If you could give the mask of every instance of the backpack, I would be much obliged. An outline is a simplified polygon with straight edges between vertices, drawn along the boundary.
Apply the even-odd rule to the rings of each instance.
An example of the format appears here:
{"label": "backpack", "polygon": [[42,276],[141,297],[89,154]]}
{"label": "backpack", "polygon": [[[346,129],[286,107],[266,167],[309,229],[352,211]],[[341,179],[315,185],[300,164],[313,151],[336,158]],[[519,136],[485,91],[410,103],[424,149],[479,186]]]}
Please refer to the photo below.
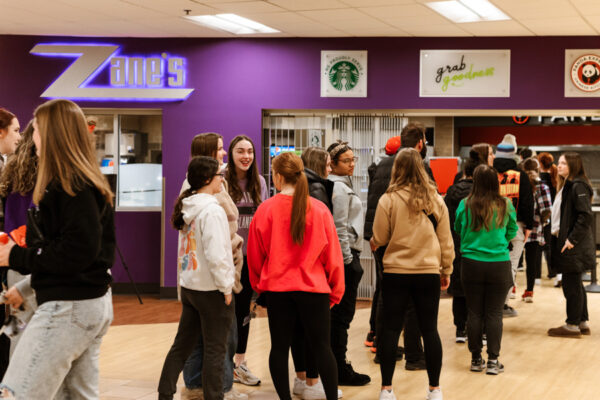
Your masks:
{"label": "backpack", "polygon": [[505,197],[509,198],[512,202],[515,210],[518,209],[521,174],[519,171],[511,170],[506,170],[508,171],[498,173],[498,177],[500,186],[500,194]]}

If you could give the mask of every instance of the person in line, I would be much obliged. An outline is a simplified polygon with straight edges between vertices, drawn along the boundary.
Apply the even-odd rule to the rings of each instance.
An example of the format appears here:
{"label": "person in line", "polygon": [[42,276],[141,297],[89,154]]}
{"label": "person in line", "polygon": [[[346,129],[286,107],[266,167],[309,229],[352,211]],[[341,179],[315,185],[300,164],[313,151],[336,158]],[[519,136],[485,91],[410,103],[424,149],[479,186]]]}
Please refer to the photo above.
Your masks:
{"label": "person in line", "polygon": [[98,398],[98,362],[101,342],[113,318],[112,299],[109,287],[112,280],[109,271],[114,262],[115,240],[113,194],[97,163],[95,150],[88,132],[83,111],[70,100],[57,99],[46,102],[35,110],[33,139],[39,159],[39,168],[32,199],[38,207],[27,224],[27,248],[16,246],[12,241],[0,247],[0,265],[9,267],[24,275],[31,274],[31,283],[39,305],[16,347],[1,385],[1,396],[19,399],[41,399],[54,398],[58,393],[67,398]]}
{"label": "person in line", "polygon": [[[540,180],[547,185],[550,190],[552,203],[553,203],[556,195],[556,189],[558,182],[558,174],[556,165],[554,163],[554,157],[549,152],[543,152],[538,154],[538,160],[540,164]],[[560,282],[552,265],[551,258],[551,225],[549,222],[543,229],[545,245],[543,247],[543,253],[546,261],[548,273],[547,278],[558,278],[555,282],[555,286],[559,286]]]}
{"label": "person in line", "polygon": [[513,280],[512,291],[510,287],[506,294],[506,300],[503,309],[503,317],[516,317],[518,314],[516,310],[508,304],[510,299],[516,297],[515,291],[516,275],[520,259],[524,249],[524,245],[533,227],[534,204],[533,193],[530,182],[524,171],[518,168],[516,160],[516,153],[517,149],[516,138],[511,134],[506,134],[501,142],[497,147],[493,166],[498,173],[498,177],[500,184],[500,195],[510,198],[517,213],[517,221],[519,228],[516,235],[511,241],[511,245],[510,256]]}
{"label": "person in line", "polygon": [[355,372],[351,364],[346,358],[348,339],[348,330],[355,314],[358,288],[363,273],[363,269],[360,262],[360,253],[363,247],[363,236],[364,218],[361,200],[353,188],[351,176],[352,177],[357,158],[352,149],[346,142],[338,141],[329,146],[327,150],[330,155],[332,172],[327,178],[334,183],[332,200],[333,206],[333,216],[343,256],[344,266],[345,292],[340,302],[331,309],[331,347],[337,362],[339,385],[344,386],[362,386],[368,384],[371,380],[368,375]]}
{"label": "person in line", "polygon": [[547,330],[549,336],[580,338],[583,335],[591,335],[591,330],[588,323],[589,319],[587,304],[587,294],[582,282],[582,272],[596,267],[596,249],[592,227],[594,219],[591,207],[591,202],[593,193],[590,182],[586,175],[581,157],[577,152],[566,152],[560,156],[557,167],[559,179],[558,186],[558,192],[552,208],[551,224],[552,242],[552,260],[557,272],[562,274],[562,287],[566,302],[567,319],[564,325]]}
{"label": "person in line", "polygon": [[214,195],[221,191],[223,176],[219,171],[219,162],[211,157],[199,156],[192,159],[188,167],[187,180],[190,186],[178,197],[171,219],[173,227],[179,231],[178,250],[178,268],[180,272],[182,311],[176,337],[165,359],[158,387],[159,400],[168,400],[173,399],[178,378],[188,358],[199,338],[203,340],[203,366],[202,383],[204,400],[223,399],[223,381],[227,340],[235,314],[232,297],[235,269],[233,262],[227,217]]}
{"label": "person in line", "polygon": [[247,247],[248,230],[253,216],[259,204],[268,198],[268,192],[265,180],[259,173],[255,157],[255,148],[251,139],[244,135],[238,135],[230,143],[228,153],[228,166],[225,174],[229,194],[239,211],[239,224],[237,233],[244,240],[243,251],[243,264],[241,272],[241,282],[242,288],[240,292],[234,295],[235,299],[236,322],[237,326],[237,347],[234,359],[234,381],[250,386],[259,385],[261,381],[248,368],[245,357],[250,327],[250,307],[253,291],[248,278]]}
{"label": "person in line", "polygon": [[[453,263],[453,269],[451,277],[451,281],[448,291],[452,296],[452,309],[454,324],[456,328],[456,343],[465,343],[467,339],[466,325],[467,321],[467,309],[466,300],[461,280],[461,266],[460,237],[459,233],[454,228],[456,212],[461,201],[469,195],[473,186],[473,172],[478,165],[487,163],[486,159],[482,158],[481,153],[476,150],[475,144],[470,151],[469,157],[465,162],[463,166],[463,178],[448,188],[444,201],[448,209],[449,216],[455,252],[455,257]],[[486,143],[485,148],[490,147]]]}
{"label": "person in line", "polygon": [[545,244],[545,240],[543,232],[544,226],[548,224],[551,211],[552,203],[550,190],[547,185],[542,182],[539,177],[539,163],[537,159],[532,157],[525,160],[522,164],[523,169],[528,175],[532,187],[534,191],[534,222],[532,231],[527,240],[525,247],[526,273],[526,288],[521,299],[527,303],[532,303],[534,287],[541,274],[542,248]]}
{"label": "person in line", "polygon": [[[241,272],[243,264],[243,239],[237,234],[239,213],[227,190],[227,182],[222,180],[222,190],[214,195],[227,216],[233,259],[236,269],[233,290],[234,295],[242,290],[241,279]],[[181,394],[183,399],[194,400],[202,394],[203,350],[204,352],[203,339],[200,337],[196,346],[190,355],[183,370],[185,387]],[[223,168],[223,158],[228,153],[224,150],[222,136],[216,133],[200,133],[193,138],[191,146],[191,157],[200,156],[212,157],[218,161],[220,172]],[[233,387],[234,364],[233,359],[237,345],[237,324],[234,318],[229,334],[223,382],[224,398],[228,400],[246,400],[248,395],[236,391]],[[190,188],[187,178],[183,183],[180,194]]]}
{"label": "person in line", "polygon": [[[493,147],[487,143],[479,143],[473,145],[470,150],[470,152],[473,151],[477,152],[479,156],[478,158],[486,163],[492,167],[495,157]],[[464,169],[457,173],[454,179],[453,184],[457,183],[464,178]],[[472,158],[471,154],[468,158]]]}
{"label": "person in line", "polygon": [[337,236],[336,229],[331,213],[323,203],[309,197],[308,184],[300,157],[292,153],[283,153],[272,159],[273,183],[280,193],[262,203],[258,208],[250,226],[248,245],[249,278],[253,288],[259,293],[265,293],[266,298],[271,345],[269,357],[269,367],[275,388],[280,399],[291,400],[288,367],[288,356],[297,320],[301,322],[305,336],[316,361],[317,369],[321,377],[327,400],[338,399],[337,365],[330,345],[330,306],[339,303],[344,292],[343,259]]}
{"label": "person in line", "polygon": [[467,328],[468,345],[472,358],[470,370],[478,373],[486,368],[486,364],[481,355],[482,347],[482,334],[484,326],[486,331],[488,360],[486,373],[496,375],[504,371],[504,367],[498,360],[501,342],[503,321],[502,311],[506,294],[513,282],[510,256],[508,247],[518,230],[515,211],[511,201],[500,195],[497,173],[492,167],[483,164],[476,167],[473,176],[473,186],[470,195],[461,201],[457,209],[454,228],[460,237],[461,263],[461,277],[468,310]]}
{"label": "person in line", "polygon": [[[17,146],[14,154],[10,155],[0,176],[0,197],[5,199],[5,211],[4,230],[8,233],[27,224],[27,210],[35,205],[33,201],[33,192],[36,183],[38,166],[38,158],[33,137],[33,120],[27,126],[22,135],[22,139]],[[31,275],[23,275],[14,270],[8,270],[6,278],[7,289],[5,296],[10,306],[10,314],[14,316],[12,335],[10,335],[10,353],[13,353],[25,327],[31,318],[37,306],[34,292],[31,286]]]}
{"label": "person in line", "polygon": [[[383,327],[378,341],[382,382],[379,400],[392,400],[396,398],[392,389],[392,381],[396,360],[396,349],[406,310],[411,299],[415,308],[419,326],[423,336],[429,385],[426,399],[437,400],[443,399],[439,381],[442,363],[442,347],[437,327],[440,291],[448,288],[454,256],[454,248],[451,235],[448,211],[436,187],[427,174],[419,152],[413,149],[403,149],[396,155],[390,186],[379,201],[374,219],[372,243],[373,247],[387,246],[383,259],[384,270],[382,285],[383,311]],[[407,220],[412,229],[406,229]]]}

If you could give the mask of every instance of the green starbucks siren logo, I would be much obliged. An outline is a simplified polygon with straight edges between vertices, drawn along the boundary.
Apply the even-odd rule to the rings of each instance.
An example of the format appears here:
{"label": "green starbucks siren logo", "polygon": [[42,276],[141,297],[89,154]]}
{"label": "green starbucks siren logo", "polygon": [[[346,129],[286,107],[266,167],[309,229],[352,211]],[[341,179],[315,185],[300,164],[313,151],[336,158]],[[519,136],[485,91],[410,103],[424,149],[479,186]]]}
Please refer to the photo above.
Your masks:
{"label": "green starbucks siren logo", "polygon": [[360,75],[358,67],[353,63],[346,60],[335,63],[329,70],[328,74],[331,85],[339,91],[350,91],[357,85]]}

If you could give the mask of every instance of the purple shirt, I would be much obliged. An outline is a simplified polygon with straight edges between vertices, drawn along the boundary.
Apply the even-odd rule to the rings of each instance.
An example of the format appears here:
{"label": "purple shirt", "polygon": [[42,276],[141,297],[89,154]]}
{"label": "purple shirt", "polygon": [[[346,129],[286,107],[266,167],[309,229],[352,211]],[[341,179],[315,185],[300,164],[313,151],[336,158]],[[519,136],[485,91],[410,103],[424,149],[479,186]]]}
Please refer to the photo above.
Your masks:
{"label": "purple shirt", "polygon": [[13,230],[18,228],[23,225],[26,225],[27,221],[27,210],[34,206],[32,199],[33,191],[32,191],[23,196],[19,192],[14,192],[8,195],[5,201],[5,213],[4,232],[9,233]]}
{"label": "purple shirt", "polygon": [[[243,254],[247,255],[247,243],[250,223],[255,212],[258,206],[252,199],[250,193],[246,191],[247,183],[247,179],[238,180],[238,184],[243,194],[241,200],[236,205],[239,211],[238,229],[237,233],[244,239],[243,248]],[[260,174],[259,177],[261,188],[261,200],[264,201],[268,198],[268,192],[265,180]]]}

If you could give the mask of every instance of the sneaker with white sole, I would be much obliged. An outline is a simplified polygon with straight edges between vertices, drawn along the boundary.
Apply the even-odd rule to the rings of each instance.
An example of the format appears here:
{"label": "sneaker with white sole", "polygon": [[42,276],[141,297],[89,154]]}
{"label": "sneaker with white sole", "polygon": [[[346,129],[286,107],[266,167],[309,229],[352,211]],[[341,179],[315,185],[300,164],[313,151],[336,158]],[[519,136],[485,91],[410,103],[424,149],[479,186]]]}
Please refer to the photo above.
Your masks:
{"label": "sneaker with white sole", "polygon": [[440,388],[436,388],[438,389],[430,390],[428,388],[427,393],[427,400],[443,400],[443,397],[442,392]]}
{"label": "sneaker with white sole", "polygon": [[247,366],[246,361],[243,361],[240,365],[234,368],[234,382],[243,384],[249,386],[256,386],[261,383],[260,379],[253,374],[252,373]]}
{"label": "sneaker with white sole", "polygon": [[248,395],[244,393],[238,392],[234,389],[232,388],[231,390],[225,393],[224,394],[223,399],[226,400],[248,400]]}
{"label": "sneaker with white sole", "polygon": [[[326,400],[326,396],[322,382],[319,380],[315,385],[311,386],[306,385],[306,389],[304,391],[302,396],[301,396],[303,400]],[[339,388],[337,391],[337,397],[338,399],[342,398],[342,392]]]}
{"label": "sneaker with white sole", "polygon": [[470,371],[476,372],[480,372],[486,369],[486,364],[485,360],[480,357],[480,358],[471,360],[471,364]]}
{"label": "sneaker with white sole", "polygon": [[391,390],[382,390],[380,393],[379,400],[396,400],[396,396],[394,395],[393,390],[389,389]]}
{"label": "sneaker with white sole", "polygon": [[504,372],[504,366],[497,360],[488,360],[487,365],[486,374],[491,375],[497,375]]}
{"label": "sneaker with white sole", "polygon": [[306,382],[305,380],[302,380],[296,377],[294,378],[293,393],[293,394],[302,397],[302,395],[307,387]]}

